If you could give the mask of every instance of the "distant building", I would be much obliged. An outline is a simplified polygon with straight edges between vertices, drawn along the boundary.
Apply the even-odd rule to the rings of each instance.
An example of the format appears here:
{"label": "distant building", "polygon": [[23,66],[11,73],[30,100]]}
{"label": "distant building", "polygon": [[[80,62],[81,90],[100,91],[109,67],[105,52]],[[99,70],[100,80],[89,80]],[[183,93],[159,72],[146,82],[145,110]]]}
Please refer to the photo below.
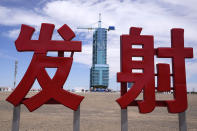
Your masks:
{"label": "distant building", "polygon": [[101,14],[99,14],[99,16],[98,27],[94,28],[90,27],[80,27],[77,29],[83,29],[94,30],[93,37],[93,48],[92,61],[92,65],[90,71],[90,91],[98,90],[103,89],[103,90],[108,88],[109,82],[109,66],[107,63],[107,31],[115,30],[115,27],[113,26],[109,26],[107,30],[107,28],[102,28],[101,25]]}
{"label": "distant building", "polygon": [[109,79],[109,65],[107,63],[107,29],[103,28],[102,28],[99,26],[95,31],[93,35],[93,51],[92,66],[90,72],[90,88],[92,87],[94,89],[98,88],[102,88],[106,89],[108,87]]}
{"label": "distant building", "polygon": [[9,87],[0,87],[0,92],[12,91],[11,90],[11,88]]}

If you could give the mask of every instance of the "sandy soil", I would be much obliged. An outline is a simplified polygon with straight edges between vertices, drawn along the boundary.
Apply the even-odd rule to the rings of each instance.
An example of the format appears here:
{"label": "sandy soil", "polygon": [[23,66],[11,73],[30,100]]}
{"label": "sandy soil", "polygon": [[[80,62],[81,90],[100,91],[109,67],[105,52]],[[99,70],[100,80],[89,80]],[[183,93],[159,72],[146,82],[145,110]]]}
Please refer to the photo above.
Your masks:
{"label": "sandy soil", "polygon": [[[120,106],[114,101],[119,97],[119,93],[81,93],[80,95],[86,96],[81,105],[81,110],[80,131],[120,131]],[[73,111],[61,105],[45,105],[35,111],[30,113],[24,105],[22,105],[21,113],[20,130],[23,131],[72,131]],[[128,115],[129,131],[178,131],[178,114],[169,114],[166,108],[162,107],[156,107],[152,113],[146,114],[138,114],[138,107],[128,107]],[[9,92],[7,93],[0,93],[0,131],[11,131],[11,126],[13,106],[9,103],[5,101],[6,97],[11,93]],[[187,122],[189,131],[197,131],[197,95],[192,95],[188,95],[189,107],[187,111]],[[167,97],[169,99],[173,97],[170,95],[163,95],[159,94],[161,95],[157,95],[157,99],[163,99]],[[31,92],[30,95],[34,95]]]}

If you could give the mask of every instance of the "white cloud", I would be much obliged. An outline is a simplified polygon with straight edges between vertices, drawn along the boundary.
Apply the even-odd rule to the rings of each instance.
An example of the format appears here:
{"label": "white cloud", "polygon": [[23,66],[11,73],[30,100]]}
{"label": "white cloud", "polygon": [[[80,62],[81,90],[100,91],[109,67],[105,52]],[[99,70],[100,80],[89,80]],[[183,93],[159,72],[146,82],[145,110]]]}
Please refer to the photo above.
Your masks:
{"label": "white cloud", "polygon": [[187,62],[186,67],[187,78],[190,79],[191,77],[195,77],[196,74],[197,76],[197,61],[193,61],[191,62]]}
{"label": "white cloud", "polygon": [[10,38],[15,39],[16,39],[20,32],[20,29],[12,29],[14,30],[10,30],[7,32],[6,32],[2,34]]}
{"label": "white cloud", "polygon": [[36,26],[34,25],[40,26],[40,23],[45,22],[50,22],[47,20],[48,19],[44,17],[35,12],[33,11],[35,10],[27,10],[16,8],[9,8],[1,6],[0,7],[0,20],[1,18],[0,24],[5,25],[11,26],[12,25],[16,25],[25,24],[32,25]]}
{"label": "white cloud", "polygon": [[78,53],[75,53],[74,56],[74,61],[80,63],[87,65],[89,66],[87,67],[90,67],[92,63],[92,45],[88,44],[89,45],[83,45],[82,48],[82,52]]}

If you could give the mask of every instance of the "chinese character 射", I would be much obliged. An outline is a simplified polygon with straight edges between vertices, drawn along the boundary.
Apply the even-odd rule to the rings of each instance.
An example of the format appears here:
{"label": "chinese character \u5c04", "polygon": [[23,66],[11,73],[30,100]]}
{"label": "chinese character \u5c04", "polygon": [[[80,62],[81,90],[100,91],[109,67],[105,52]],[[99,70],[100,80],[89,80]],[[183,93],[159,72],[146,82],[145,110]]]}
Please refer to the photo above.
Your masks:
{"label": "chinese character \u5c04", "polygon": [[[117,75],[117,81],[121,83],[122,96],[116,100],[121,107],[121,108],[125,108],[128,106],[136,105],[139,106],[139,111],[142,113],[146,113],[150,112],[154,110],[155,106],[167,106],[170,113],[176,113],[185,111],[187,108],[187,97],[186,86],[185,63],[185,58],[193,58],[193,48],[184,48],[184,29],[171,29],[171,48],[160,48],[154,49],[154,45],[153,36],[147,35],[140,35],[142,28],[138,28],[132,27],[130,30],[130,35],[121,35],[121,71]],[[155,76],[157,76],[157,80],[158,84],[157,91],[161,92],[166,91],[171,91],[170,82],[170,76],[172,76],[173,80],[174,100],[170,100],[158,101],[155,100]],[[157,74],[154,73],[154,55],[160,58],[172,58],[172,62],[173,72],[174,73],[170,74],[170,64],[160,64],[162,63],[157,64]],[[132,88],[127,92],[126,89],[126,82],[130,82],[134,83]],[[143,89],[143,100],[135,100],[137,96],[141,93]],[[132,60],[132,57],[142,57],[143,59],[139,61]],[[137,69],[143,71],[139,73],[133,72],[131,71]],[[142,48],[134,48],[133,49],[134,45],[141,45]]]}

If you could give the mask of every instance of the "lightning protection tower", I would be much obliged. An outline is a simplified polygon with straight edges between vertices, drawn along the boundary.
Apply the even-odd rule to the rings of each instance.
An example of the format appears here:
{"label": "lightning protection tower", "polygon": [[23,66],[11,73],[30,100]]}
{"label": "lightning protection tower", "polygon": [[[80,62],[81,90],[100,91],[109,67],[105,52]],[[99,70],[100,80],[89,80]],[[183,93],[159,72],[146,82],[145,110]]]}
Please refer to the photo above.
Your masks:
{"label": "lightning protection tower", "polygon": [[108,29],[104,28],[101,27],[101,14],[99,14],[98,28],[87,27],[87,28],[80,27],[77,29],[83,29],[94,30],[93,37],[93,51],[92,62],[92,66],[90,70],[90,90],[108,89],[109,79],[109,66],[107,63],[107,31],[114,30],[115,30],[115,27],[110,25]]}

